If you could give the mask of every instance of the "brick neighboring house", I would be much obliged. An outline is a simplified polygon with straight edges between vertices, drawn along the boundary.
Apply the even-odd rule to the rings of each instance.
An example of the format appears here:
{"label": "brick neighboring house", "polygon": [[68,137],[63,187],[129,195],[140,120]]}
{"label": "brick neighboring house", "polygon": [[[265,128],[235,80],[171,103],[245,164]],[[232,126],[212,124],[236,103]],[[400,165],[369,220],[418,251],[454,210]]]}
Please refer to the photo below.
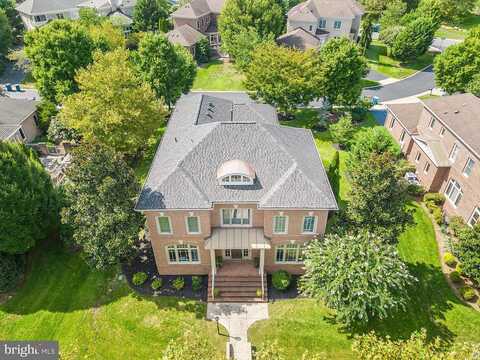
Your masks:
{"label": "brick neighboring house", "polygon": [[13,99],[6,97],[0,97],[0,140],[19,141],[19,142],[28,143],[41,133],[38,125],[37,106],[37,102],[32,100],[23,100]]}
{"label": "brick neighboring house", "polygon": [[[281,126],[278,121],[276,110],[271,106],[254,102],[245,94],[226,93],[211,95],[191,93],[183,96],[177,103],[154,159],[135,208],[144,214],[159,274],[209,274],[210,282],[209,300],[213,297],[213,288],[218,286],[222,294],[227,286],[231,286],[222,298],[233,301],[256,297],[256,290],[261,287],[266,290],[266,273],[281,269],[297,274],[303,273],[302,248],[307,241],[324,233],[329,212],[337,209],[337,204],[310,130]],[[229,276],[250,277],[253,283],[250,288],[232,288],[236,281]],[[220,256],[223,260],[223,266],[216,270]]]}
{"label": "brick neighboring house", "polygon": [[194,55],[195,46],[198,41],[205,36],[208,38],[210,46],[213,50],[218,51],[221,44],[221,40],[217,25],[217,20],[224,4],[225,0],[193,0],[172,13],[171,16],[173,21],[174,29],[167,33],[167,38],[173,43],[182,45]]}
{"label": "brick neighboring house", "polygon": [[[337,37],[346,37],[357,42],[360,28],[361,19],[364,13],[362,6],[354,0],[308,0],[293,7],[287,14],[287,33],[277,38],[277,43],[289,46],[293,42],[293,47],[303,50],[304,47],[310,48],[314,38],[317,43],[317,48],[323,45],[327,40]],[[300,28],[308,32],[311,36],[297,30]],[[284,40],[291,38],[295,39],[295,41],[291,40]]]}
{"label": "brick neighboring house", "polygon": [[399,143],[407,159],[416,166],[416,173],[420,181],[428,191],[444,193],[447,199],[443,208],[448,216],[459,215],[471,226],[480,220],[480,99],[471,94],[461,94],[426,100],[421,103],[411,104],[387,104],[388,114],[384,125]]}

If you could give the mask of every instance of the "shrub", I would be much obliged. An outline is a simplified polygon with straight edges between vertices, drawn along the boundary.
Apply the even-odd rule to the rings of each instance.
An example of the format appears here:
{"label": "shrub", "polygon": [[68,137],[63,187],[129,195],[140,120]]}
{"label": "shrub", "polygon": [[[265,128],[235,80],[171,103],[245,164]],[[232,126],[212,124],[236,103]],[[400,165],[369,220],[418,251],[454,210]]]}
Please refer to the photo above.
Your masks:
{"label": "shrub", "polygon": [[177,291],[179,291],[183,289],[185,284],[184,278],[182,277],[176,277],[172,282],[172,287]]}
{"label": "shrub", "polygon": [[258,288],[256,291],[256,296],[260,298],[264,295],[263,294],[262,289]]}
{"label": "shrub", "polygon": [[431,201],[432,202],[436,205],[438,206],[443,205],[445,201],[445,197],[443,194],[437,193],[428,193],[426,194],[425,194],[423,199],[426,203]]}
{"label": "shrub", "polygon": [[205,63],[209,61],[210,59],[210,47],[209,42],[207,38],[202,38],[195,46],[195,59],[196,59],[198,63]]}
{"label": "shrub", "polygon": [[411,184],[409,184],[407,188],[407,191],[409,195],[416,197],[422,196],[424,194],[425,190],[421,185]]}
{"label": "shrub", "polygon": [[425,205],[429,211],[431,213],[432,213],[437,209],[440,207],[437,205],[432,201],[427,201],[426,200]]}
{"label": "shrub", "polygon": [[0,253],[0,293],[9,291],[13,289],[17,284],[23,271],[23,267],[21,263],[19,256],[4,253]]}
{"label": "shrub", "polygon": [[218,288],[214,288],[213,292],[214,294],[214,296],[215,298],[220,296],[220,290]]}
{"label": "shrub", "polygon": [[48,140],[58,144],[64,141],[70,142],[79,143],[81,139],[81,136],[78,131],[74,129],[69,127],[65,124],[63,120],[61,120],[57,117],[53,117],[50,121],[49,127],[47,132],[47,136]]}
{"label": "shrub", "polygon": [[162,284],[162,279],[154,279],[151,284],[151,288],[154,290],[158,290],[157,289],[161,288]]}
{"label": "shrub", "polygon": [[462,267],[463,266],[459,263],[458,262],[455,268],[455,271],[459,273],[462,276],[464,276]]}
{"label": "shrub", "polygon": [[144,284],[147,279],[148,275],[144,272],[138,272],[134,274],[132,278],[132,283],[137,286]]}
{"label": "shrub", "polygon": [[449,226],[455,236],[459,236],[460,231],[464,229],[466,225],[464,220],[462,217],[458,216],[454,216],[449,219]]}
{"label": "shrub", "polygon": [[436,207],[432,212],[433,217],[435,221],[438,225],[441,225],[443,222],[443,212],[441,208],[440,207]]}
{"label": "shrub", "polygon": [[272,276],[272,283],[275,288],[281,291],[286,290],[289,286],[291,282],[291,274],[284,270],[279,270],[275,272],[274,272]]}
{"label": "shrub", "polygon": [[199,276],[192,276],[192,289],[194,292],[198,292],[202,287],[202,278]]}
{"label": "shrub", "polygon": [[473,288],[467,286],[460,288],[460,292],[464,300],[468,301],[472,301],[476,296],[476,294]]}
{"label": "shrub", "polygon": [[459,272],[455,270],[449,274],[450,280],[455,283],[460,283],[462,280],[461,276]]}
{"label": "shrub", "polygon": [[446,252],[443,257],[444,262],[448,265],[448,266],[454,268],[457,263],[457,261],[453,254],[449,252]]}

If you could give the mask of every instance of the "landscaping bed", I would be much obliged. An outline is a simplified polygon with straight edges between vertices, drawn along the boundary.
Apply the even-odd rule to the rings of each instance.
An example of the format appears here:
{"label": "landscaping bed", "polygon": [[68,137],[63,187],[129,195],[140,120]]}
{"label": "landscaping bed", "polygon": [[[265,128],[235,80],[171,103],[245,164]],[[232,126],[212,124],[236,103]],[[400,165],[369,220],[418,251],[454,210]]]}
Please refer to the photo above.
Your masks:
{"label": "landscaping bed", "polygon": [[296,275],[292,275],[291,282],[287,289],[281,290],[276,289],[273,285],[272,279],[272,275],[268,273],[267,277],[268,291],[268,300],[271,301],[290,299],[294,299],[300,296],[297,285],[299,280],[300,276]]}

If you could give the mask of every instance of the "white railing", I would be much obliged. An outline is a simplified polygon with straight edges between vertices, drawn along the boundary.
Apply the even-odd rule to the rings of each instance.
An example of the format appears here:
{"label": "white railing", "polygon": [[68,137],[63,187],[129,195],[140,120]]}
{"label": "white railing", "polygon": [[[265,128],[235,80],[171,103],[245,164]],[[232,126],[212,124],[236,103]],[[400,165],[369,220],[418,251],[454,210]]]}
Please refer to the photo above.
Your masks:
{"label": "white railing", "polygon": [[216,272],[212,271],[212,282],[211,287],[212,295],[211,293],[212,297],[212,300],[216,299],[215,298],[215,293],[214,289],[215,283],[215,273]]}
{"label": "white railing", "polygon": [[264,273],[262,268],[261,273],[261,278],[262,294],[262,299],[263,301],[265,297],[264,282]]}

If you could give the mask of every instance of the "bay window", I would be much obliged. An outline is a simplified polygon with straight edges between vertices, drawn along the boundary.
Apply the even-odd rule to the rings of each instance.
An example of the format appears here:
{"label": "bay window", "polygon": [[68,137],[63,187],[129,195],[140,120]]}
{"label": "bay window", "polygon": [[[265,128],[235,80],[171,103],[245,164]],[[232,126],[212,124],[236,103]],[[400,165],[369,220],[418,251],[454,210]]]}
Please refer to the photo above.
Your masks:
{"label": "bay window", "polygon": [[194,245],[185,245],[171,245],[167,246],[168,262],[172,264],[189,263],[200,263],[199,256],[198,247]]}

